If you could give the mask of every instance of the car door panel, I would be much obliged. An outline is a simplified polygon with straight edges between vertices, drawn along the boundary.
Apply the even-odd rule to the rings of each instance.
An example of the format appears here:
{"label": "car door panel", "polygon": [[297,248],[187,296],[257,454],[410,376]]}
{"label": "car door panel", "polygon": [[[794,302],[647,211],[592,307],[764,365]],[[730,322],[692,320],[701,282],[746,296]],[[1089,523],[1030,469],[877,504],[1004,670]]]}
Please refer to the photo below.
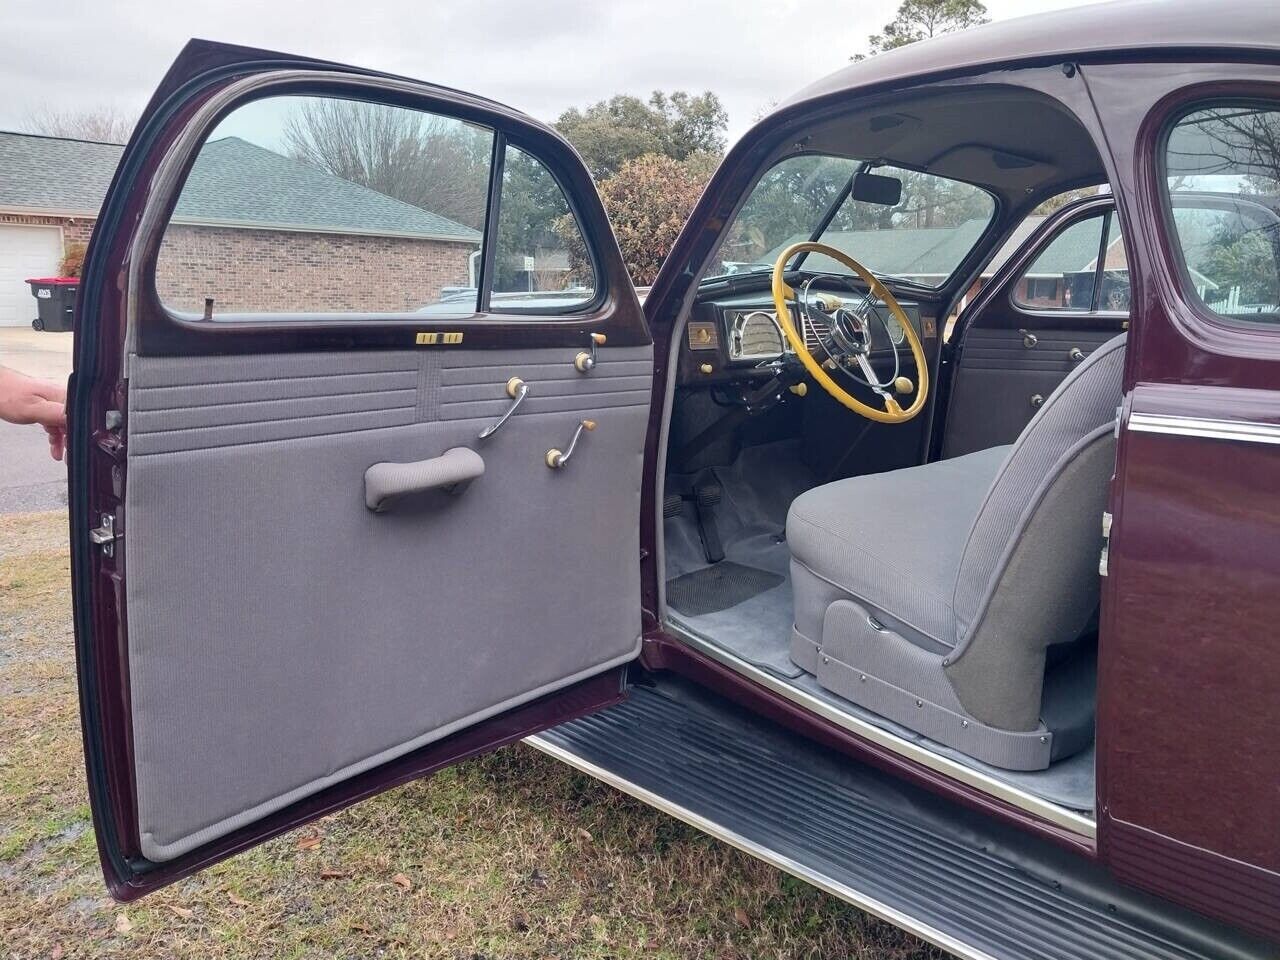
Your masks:
{"label": "car door panel", "polygon": [[[1077,364],[1097,347],[1116,335],[1116,330],[1074,329],[1069,327],[1001,328],[973,328],[966,334],[962,353],[958,360],[943,457],[953,457],[1015,441],[1040,407],[1035,398],[1046,399]],[[1072,350],[1080,350],[1079,360],[1073,359]],[[1029,346],[1025,330],[1035,337]]]}
{"label": "car door panel", "polygon": [[[1043,220],[1003,262],[956,322],[954,365],[941,454],[947,459],[1015,441],[1043,403],[1077,364],[1095,349],[1127,328],[1127,275],[1123,239],[1113,220],[1113,201],[1103,195],[1074,202]],[[1052,283],[1052,295],[1045,297],[1030,287],[1032,277]],[[1120,298],[1114,308],[1106,303],[1102,291]]]}
{"label": "car door panel", "polygon": [[[642,446],[648,413],[651,349],[606,349],[588,378],[574,370],[572,351],[392,352],[207,358],[135,358],[131,372],[129,480],[126,502],[130,677],[141,850],[152,861],[172,858],[348,776],[396,757],[468,724],[634,657],[640,638],[638,526]],[[462,445],[484,458],[484,474],[460,493],[371,513],[364,502],[364,472],[374,462],[424,460]],[[501,429],[482,442],[476,434],[510,405],[504,386],[515,375],[529,383],[529,398]],[[598,423],[563,470],[546,467],[547,450],[564,447],[584,417]]]}
{"label": "car door panel", "polygon": [[[82,716],[91,802],[104,872],[113,895],[129,900],[348,803],[620,698],[620,666],[637,656],[641,636],[639,523],[642,469],[653,377],[652,347],[637,298],[587,170],[555,131],[507,108],[456,92],[293,57],[193,41],[166,75],[116,173],[86,260],[69,403],[73,586]],[[156,289],[157,251],[195,150],[237,103],[226,91],[264,99],[277,79],[289,95],[350,97],[461,120],[494,131],[485,221],[474,257],[476,300],[393,314],[335,306],[289,277],[301,300],[295,312],[212,313],[213,289],[203,318],[167,309]],[[560,191],[588,259],[592,285],[559,284],[540,300],[490,305],[504,176],[501,158],[513,147],[544,170],[543,187]],[[374,465],[410,465],[408,487],[431,487],[431,461],[448,453],[466,468],[465,479],[386,498],[365,480]],[[513,408],[508,382],[519,377],[529,391],[500,429],[483,439],[479,433]],[[412,277],[384,270],[379,283],[405,283],[402,302],[419,303]],[[572,457],[553,468],[548,452],[567,449],[586,420]],[[343,249],[368,254],[358,231]]]}

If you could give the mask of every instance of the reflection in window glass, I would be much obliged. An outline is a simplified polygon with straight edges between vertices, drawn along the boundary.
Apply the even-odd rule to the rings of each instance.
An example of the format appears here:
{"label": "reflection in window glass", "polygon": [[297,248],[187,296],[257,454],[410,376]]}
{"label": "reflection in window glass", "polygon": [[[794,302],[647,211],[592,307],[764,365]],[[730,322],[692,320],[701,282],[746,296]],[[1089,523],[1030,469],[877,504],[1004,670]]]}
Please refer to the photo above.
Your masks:
{"label": "reflection in window glass", "polygon": [[1131,297],[1129,271],[1126,251],[1118,217],[1113,213],[1108,216],[1107,241],[1101,275],[1101,286],[1096,306],[1099,311],[1128,313],[1131,305]]}
{"label": "reflection in window glass", "polygon": [[1177,245],[1185,263],[1187,280],[1197,298],[1211,311],[1226,319],[1254,323],[1280,323],[1280,136],[1280,110],[1249,104],[1226,104],[1196,111],[1181,119],[1170,134],[1165,158]]}
{"label": "reflection in window glass", "polygon": [[1015,286],[1013,294],[1014,302],[1021,307],[1038,310],[1088,311],[1092,308],[1098,256],[1105,216],[1098,214],[1073,223],[1058,233],[1038,255]]}
{"label": "reflection in window glass", "polygon": [[494,275],[490,305],[492,310],[551,313],[578,308],[594,299],[596,284],[594,268],[579,225],[558,183],[541,162],[517,148],[506,147],[493,269]]}
{"label": "reflection in window glass", "polygon": [[244,105],[228,116],[203,144],[182,190],[161,244],[155,286],[166,306],[192,317],[253,313],[360,314],[417,312],[429,306],[447,313],[472,313],[476,307],[475,272],[482,240],[493,133],[455,119],[381,104],[320,97],[276,97]]}

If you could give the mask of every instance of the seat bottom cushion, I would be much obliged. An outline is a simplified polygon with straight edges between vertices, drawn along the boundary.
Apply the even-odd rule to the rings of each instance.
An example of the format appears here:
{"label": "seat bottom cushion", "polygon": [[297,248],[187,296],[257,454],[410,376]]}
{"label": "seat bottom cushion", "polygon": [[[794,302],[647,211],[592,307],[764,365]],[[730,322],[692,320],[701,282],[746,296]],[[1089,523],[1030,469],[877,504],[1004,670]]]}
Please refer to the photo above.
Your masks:
{"label": "seat bottom cushion", "polygon": [[796,629],[800,635],[818,643],[827,606],[839,596],[852,596],[896,627],[919,635],[924,646],[941,650],[954,646],[953,588],[967,536],[988,489],[1010,448],[1002,446],[931,464],[846,479],[813,488],[792,501],[787,522],[787,538],[793,561],[811,575],[811,589],[797,589],[795,600]]}

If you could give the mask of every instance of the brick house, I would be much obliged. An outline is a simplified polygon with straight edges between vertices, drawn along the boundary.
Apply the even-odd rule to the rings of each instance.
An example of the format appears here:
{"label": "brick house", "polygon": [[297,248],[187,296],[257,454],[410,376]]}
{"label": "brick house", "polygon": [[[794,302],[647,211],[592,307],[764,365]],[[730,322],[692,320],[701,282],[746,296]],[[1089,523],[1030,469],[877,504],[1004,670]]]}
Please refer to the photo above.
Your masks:
{"label": "brick house", "polygon": [[[473,285],[473,256],[479,248],[479,231],[235,137],[225,137],[205,144],[186,183],[162,245],[156,283],[167,306],[200,314],[211,297],[215,313],[314,311],[410,311],[436,299],[443,287]],[[56,274],[68,244],[87,241],[123,148],[114,144],[0,132],[0,325],[27,325],[35,312],[24,278]]]}

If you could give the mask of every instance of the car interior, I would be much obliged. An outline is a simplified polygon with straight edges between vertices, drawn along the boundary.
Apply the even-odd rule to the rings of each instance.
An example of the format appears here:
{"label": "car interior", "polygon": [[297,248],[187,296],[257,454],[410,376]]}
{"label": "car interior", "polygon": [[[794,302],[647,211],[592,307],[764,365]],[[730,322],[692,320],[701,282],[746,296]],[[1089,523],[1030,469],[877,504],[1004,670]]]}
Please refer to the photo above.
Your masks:
{"label": "car interior", "polygon": [[[1118,221],[1106,190],[1106,172],[1087,132],[1063,105],[1029,89],[995,85],[946,86],[824,118],[775,154],[738,212],[672,344],[663,444],[662,549],[665,625],[695,648],[855,730],[871,727],[1057,806],[1091,818],[1094,802],[1094,728],[1099,566],[1128,318],[1128,278]],[[1082,195],[1053,214],[1035,210],[1043,200]],[[824,246],[795,253],[794,243]]]}

